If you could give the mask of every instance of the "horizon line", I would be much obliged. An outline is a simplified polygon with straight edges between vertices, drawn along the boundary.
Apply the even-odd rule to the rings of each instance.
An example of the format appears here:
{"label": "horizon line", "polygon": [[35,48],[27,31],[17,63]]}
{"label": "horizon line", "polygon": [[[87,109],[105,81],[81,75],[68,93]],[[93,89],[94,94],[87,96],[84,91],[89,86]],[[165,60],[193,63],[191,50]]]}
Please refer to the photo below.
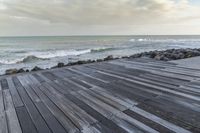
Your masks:
{"label": "horizon line", "polygon": [[143,34],[138,35],[140,34],[136,35],[116,35],[112,34],[114,35],[29,35],[31,36],[27,35],[23,36],[24,35],[16,36],[0,36],[0,38],[7,37],[85,37],[83,36],[87,37],[92,36],[90,37],[95,36],[200,36],[200,34],[160,34],[162,35],[154,34],[145,34],[141,35]]}

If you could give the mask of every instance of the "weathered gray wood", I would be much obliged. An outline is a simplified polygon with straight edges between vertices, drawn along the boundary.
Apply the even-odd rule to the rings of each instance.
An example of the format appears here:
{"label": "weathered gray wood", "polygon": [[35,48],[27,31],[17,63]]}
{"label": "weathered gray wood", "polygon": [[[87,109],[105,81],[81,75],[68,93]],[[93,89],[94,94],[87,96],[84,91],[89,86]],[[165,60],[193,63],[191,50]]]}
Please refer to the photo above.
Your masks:
{"label": "weathered gray wood", "polygon": [[27,110],[25,107],[26,106],[19,106],[21,107],[17,107],[16,110],[17,115],[20,123],[21,127],[23,133],[37,133],[37,131],[35,125],[33,123]]}
{"label": "weathered gray wood", "polygon": [[36,92],[43,102],[51,112],[57,119],[62,125],[65,128],[67,132],[72,133],[78,132],[78,128],[76,127],[75,126],[70,120],[67,115],[66,117],[65,114],[50,100],[52,99],[50,99],[40,90],[38,86],[32,86],[33,90]]}
{"label": "weathered gray wood", "polygon": [[6,119],[6,115],[4,105],[3,91],[1,87],[1,84],[0,86],[0,133],[8,133],[7,123]]}
{"label": "weathered gray wood", "polygon": [[13,102],[15,107],[20,107],[24,105],[21,99],[15,86],[13,82],[12,81],[11,77],[7,78],[7,80],[10,92],[12,96]]}
{"label": "weathered gray wood", "polygon": [[115,62],[111,64],[117,65],[121,65],[126,67],[127,68],[137,69],[139,70],[148,71],[152,73],[156,73],[157,74],[166,76],[180,79],[185,80],[193,80],[194,78],[195,77],[191,76],[179,73],[175,73],[161,70],[162,69],[150,69],[143,66],[135,66],[127,64],[119,63],[120,62]]}
{"label": "weathered gray wood", "polygon": [[[62,95],[55,91],[55,89],[48,85],[45,85],[45,87],[40,87],[43,92],[56,104],[70,119],[76,126],[83,130],[84,129],[88,128],[89,125],[98,121],[96,120],[90,116],[83,110],[81,109],[77,106],[73,104],[73,103],[66,99]],[[52,91],[47,91],[50,89]]]}
{"label": "weathered gray wood", "polygon": [[30,85],[26,84],[24,85],[24,89],[25,89],[29,96],[32,100],[32,101],[36,103],[42,101],[40,99],[37,95],[30,87],[31,83],[30,82],[32,81],[28,81],[28,77],[26,76],[27,77],[23,76],[25,77],[21,76],[18,76],[18,78],[21,82],[22,84],[25,80],[30,83],[28,84]]}
{"label": "weathered gray wood", "polygon": [[65,133],[66,131],[64,129],[54,117],[52,114],[42,102],[39,101],[41,101],[40,99],[35,92],[31,89],[30,85],[34,85],[35,84],[34,81],[36,80],[32,79],[34,78],[30,79],[29,76],[25,75],[24,77],[20,76],[18,78],[22,80],[26,80],[29,85],[24,86],[25,89],[33,102],[35,102],[35,105],[41,114],[41,115],[45,120],[47,124],[52,131],[52,132],[57,133],[57,132],[61,133]]}
{"label": "weathered gray wood", "polygon": [[50,133],[51,131],[42,117],[33,103],[23,87],[20,82],[16,77],[13,78],[14,84],[18,86],[18,88],[17,88],[22,99],[30,115],[31,119],[32,119],[34,124],[36,127],[38,132],[45,133]]}
{"label": "weathered gray wood", "polygon": [[[113,132],[115,133],[117,131],[121,133],[125,133],[126,132],[125,130],[121,128],[112,121],[108,119],[97,110],[94,109],[90,106],[81,100],[77,98],[71,94],[67,94],[66,97],[72,101],[77,105],[83,109],[89,114],[93,117],[99,120],[101,122],[97,123],[96,124],[94,125],[98,130],[99,128],[101,129],[103,126],[103,128],[107,128],[111,129],[109,130],[110,132],[108,133],[113,133]],[[102,132],[105,130],[103,130],[99,130]],[[97,124],[98,127],[95,126],[96,125]],[[102,125],[101,126],[101,127],[98,126]]]}
{"label": "weathered gray wood", "polygon": [[2,90],[4,90],[9,89],[8,84],[6,79],[3,79],[0,81]]}
{"label": "weathered gray wood", "polygon": [[3,91],[4,98],[4,102],[5,110],[7,118],[8,128],[10,133],[22,133],[21,129],[16,113],[13,103],[11,95],[9,90],[8,89]]}
{"label": "weathered gray wood", "polygon": [[65,129],[63,127],[57,120],[45,105],[46,104],[41,103],[43,102],[39,102],[35,104],[38,109],[45,120],[49,127],[53,133],[66,133]]}
{"label": "weathered gray wood", "polygon": [[198,101],[200,101],[200,97],[195,96],[187,94],[173,90],[167,89],[163,87],[159,87],[154,85],[149,85],[151,84],[140,82],[142,81],[137,81],[127,78],[118,76],[118,75],[108,73],[102,72],[100,73],[104,73],[104,74],[119,78],[123,80],[126,80],[134,83],[143,85],[149,87],[155,88],[155,89],[170,93],[181,96],[191,99]]}
{"label": "weathered gray wood", "polygon": [[94,79],[104,83],[108,83],[108,81],[103,80],[92,76],[83,72],[69,68],[68,70],[79,74],[83,75],[92,79]]}
{"label": "weathered gray wood", "polygon": [[169,123],[169,122],[158,117],[143,110],[137,107],[133,107],[132,109],[131,107],[131,110],[149,119],[164,126],[169,129],[177,133],[181,132],[182,133],[191,133],[191,132],[187,130],[177,126],[172,123]]}
{"label": "weathered gray wood", "polygon": [[134,132],[161,132],[165,133],[172,132],[183,132],[187,133],[191,132],[200,133],[200,90],[200,81],[199,83],[200,70],[180,67],[172,63],[158,61],[146,59],[123,59],[91,64],[79,65],[63,68],[55,69],[2,77],[0,81],[0,133],[14,132],[17,126],[23,133],[30,133],[62,132],[77,133],[81,132],[86,133],[101,132],[110,133],[121,132],[119,133]]}
{"label": "weathered gray wood", "polygon": [[[110,119],[119,126],[128,132],[135,131],[143,131],[155,133],[158,132],[149,127],[136,120],[131,118],[120,111],[112,107],[101,101],[86,93],[82,91],[82,92],[78,93],[81,94],[76,96],[76,97],[85,102],[89,105],[94,109],[97,110],[103,115],[107,118]],[[136,126],[141,129],[139,129],[135,128],[134,126]],[[133,124],[132,126],[130,125]]]}

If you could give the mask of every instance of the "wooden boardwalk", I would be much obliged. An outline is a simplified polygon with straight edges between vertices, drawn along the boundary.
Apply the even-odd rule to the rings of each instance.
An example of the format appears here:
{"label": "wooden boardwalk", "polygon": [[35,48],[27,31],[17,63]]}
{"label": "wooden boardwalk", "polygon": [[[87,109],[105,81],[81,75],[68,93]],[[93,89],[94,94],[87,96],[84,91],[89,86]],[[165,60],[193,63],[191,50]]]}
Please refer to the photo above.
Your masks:
{"label": "wooden boardwalk", "polygon": [[0,133],[80,133],[132,133],[188,133],[192,132],[196,133],[200,133],[200,70],[196,69],[190,69],[178,66],[173,63],[157,61],[143,58],[144,59],[123,59],[106,62],[67,67],[52,70],[48,70],[9,76],[0,76]]}

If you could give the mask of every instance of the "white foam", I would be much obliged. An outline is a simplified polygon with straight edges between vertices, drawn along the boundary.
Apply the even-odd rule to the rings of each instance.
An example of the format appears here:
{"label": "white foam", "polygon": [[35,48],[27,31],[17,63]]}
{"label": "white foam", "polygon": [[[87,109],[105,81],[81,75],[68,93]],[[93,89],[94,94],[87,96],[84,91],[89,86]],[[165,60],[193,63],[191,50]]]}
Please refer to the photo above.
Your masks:
{"label": "white foam", "polygon": [[29,52],[21,55],[23,57],[19,57],[15,59],[10,59],[6,58],[0,59],[0,64],[13,64],[22,63],[25,58],[26,60],[26,58],[31,56],[35,57],[39,59],[48,59],[57,57],[72,56],[76,56],[89,53],[91,52],[91,49],[87,49],[85,50],[65,50],[45,51],[40,52],[40,51]]}
{"label": "white foam", "polygon": [[16,63],[21,61],[25,58],[20,58],[18,59],[2,59],[0,60],[0,64],[5,64],[9,65],[12,64],[16,64]]}
{"label": "white foam", "polygon": [[87,49],[85,50],[54,50],[56,51],[52,50],[53,51],[38,52],[39,51],[31,52],[27,53],[26,56],[34,56],[38,58],[44,59],[51,58],[59,57],[70,56],[76,56],[88,53],[92,52],[91,51],[91,49]]}
{"label": "white foam", "polygon": [[128,40],[131,42],[135,42],[137,40],[133,39]]}

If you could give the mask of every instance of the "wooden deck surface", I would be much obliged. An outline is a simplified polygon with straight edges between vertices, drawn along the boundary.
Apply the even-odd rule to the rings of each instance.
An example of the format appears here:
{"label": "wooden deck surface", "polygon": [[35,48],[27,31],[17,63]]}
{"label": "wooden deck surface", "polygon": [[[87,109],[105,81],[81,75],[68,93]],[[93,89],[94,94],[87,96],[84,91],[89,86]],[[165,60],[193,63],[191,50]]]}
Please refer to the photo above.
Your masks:
{"label": "wooden deck surface", "polygon": [[181,67],[173,63],[157,61],[149,59],[142,58],[140,59],[123,59],[106,62],[67,67],[52,70],[48,70],[9,76],[0,76],[0,133],[89,133],[179,133],[200,133],[200,70]]}

